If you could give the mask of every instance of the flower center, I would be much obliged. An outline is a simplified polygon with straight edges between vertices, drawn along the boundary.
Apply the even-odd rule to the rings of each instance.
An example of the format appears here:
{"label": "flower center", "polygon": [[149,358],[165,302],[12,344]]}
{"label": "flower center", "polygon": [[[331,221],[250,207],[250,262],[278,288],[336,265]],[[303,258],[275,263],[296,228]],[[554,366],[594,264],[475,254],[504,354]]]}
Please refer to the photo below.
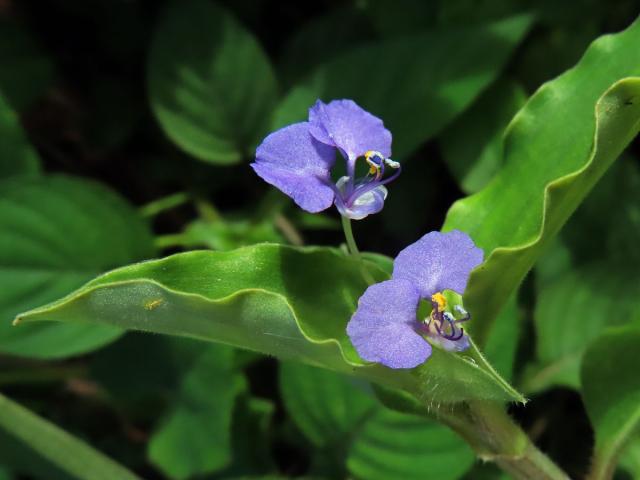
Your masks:
{"label": "flower center", "polygon": [[[360,219],[372,213],[377,213],[382,207],[387,195],[386,184],[394,180],[401,172],[400,163],[385,157],[382,153],[372,150],[368,150],[363,157],[369,168],[365,176],[356,179],[355,168],[348,168],[348,175],[340,178],[335,185],[336,199],[336,206],[342,215],[352,219]],[[393,171],[389,176],[384,174]]]}
{"label": "flower center", "polygon": [[453,305],[453,310],[455,314],[448,308],[449,302],[446,296],[441,292],[437,292],[431,296],[432,309],[431,313],[424,323],[427,334],[434,336],[438,336],[450,341],[456,341],[461,339],[464,335],[464,330],[459,324],[469,320],[471,316],[461,305],[457,304]]}

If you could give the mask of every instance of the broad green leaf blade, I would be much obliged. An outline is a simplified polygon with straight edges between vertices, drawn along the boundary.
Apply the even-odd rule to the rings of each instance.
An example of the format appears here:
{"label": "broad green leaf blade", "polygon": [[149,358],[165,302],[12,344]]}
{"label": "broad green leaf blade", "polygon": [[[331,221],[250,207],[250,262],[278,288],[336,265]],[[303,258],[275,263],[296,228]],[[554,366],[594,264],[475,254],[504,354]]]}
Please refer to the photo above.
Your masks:
{"label": "broad green leaf blade", "polygon": [[356,479],[369,480],[386,480],[391,478],[412,479],[436,478],[440,480],[455,480],[461,477],[473,464],[475,456],[471,448],[454,433],[445,427],[434,422],[430,422],[420,417],[396,412],[385,409],[381,409],[363,425],[350,450],[347,462],[349,470]]}
{"label": "broad green leaf blade", "polygon": [[280,387],[287,410],[298,426],[314,445],[316,450],[333,457],[332,462],[340,463],[347,456],[347,467],[352,476],[359,479],[420,478],[456,479],[473,464],[474,455],[470,448],[458,437],[445,427],[423,417],[391,411],[376,401],[366,387],[344,376],[299,364],[284,364],[280,375]]}
{"label": "broad green leaf blade", "polygon": [[31,357],[47,358],[67,356],[89,351],[107,343],[121,334],[121,330],[108,325],[30,325],[23,329],[12,328],[11,322],[17,313],[67,294],[101,272],[114,267],[151,256],[153,252],[151,235],[147,226],[121,197],[102,186],[88,181],[68,177],[30,178],[19,177],[0,183],[0,352]]}
{"label": "broad green leaf blade", "polygon": [[281,363],[280,372],[280,389],[286,409],[305,436],[318,448],[345,447],[354,431],[358,429],[363,420],[375,410],[381,408],[370,393],[365,390],[367,385],[356,385],[353,379],[327,371],[297,363]]}
{"label": "broad green leaf blade", "polygon": [[33,175],[39,172],[40,168],[40,162],[36,152],[29,143],[21,125],[18,116],[9,105],[6,99],[0,93],[0,138],[2,139],[0,143],[0,179],[16,175]]}
{"label": "broad green leaf blade", "polygon": [[551,239],[555,235],[592,187],[640,130],[640,78],[625,78],[640,74],[640,20],[621,33],[603,37],[594,42],[578,65],[557,79],[543,86],[511,122],[506,136],[504,167],[488,186],[476,194],[455,203],[449,212],[443,230],[459,229],[468,233],[485,252],[486,262],[472,274],[465,296],[465,304],[474,315],[473,332],[481,344],[486,341],[493,319]]}
{"label": "broad green leaf blade", "polygon": [[620,326],[634,319],[640,319],[640,286],[636,269],[625,264],[609,262],[605,258],[600,262],[595,262],[575,268],[566,272],[548,284],[540,291],[534,314],[537,336],[537,366],[530,368],[523,387],[528,392],[540,391],[553,385],[562,385],[578,388],[580,365],[585,348],[608,326]]}
{"label": "broad green leaf blade", "polygon": [[448,28],[373,43],[356,48],[339,56],[318,68],[305,83],[298,86],[283,101],[292,111],[278,108],[278,117],[289,121],[306,119],[309,102],[302,102],[301,98],[330,100],[336,98],[351,98],[366,109],[382,119],[393,135],[393,156],[400,158],[406,156],[438,132],[473,101],[475,97],[495,79],[515,47],[525,35],[531,22],[531,16],[519,16],[483,26],[454,29]]}
{"label": "broad green leaf blade", "polygon": [[[37,320],[55,320],[69,322],[92,322],[125,328],[207,339],[360,376],[390,387],[402,389],[420,398],[444,402],[455,402],[470,398],[522,401],[522,397],[497,375],[474,348],[459,356],[436,348],[428,362],[414,370],[394,370],[378,365],[365,364],[357,355],[346,334],[346,325],[367,285],[363,279],[360,263],[333,249],[319,248],[304,249],[265,244],[224,252],[201,251],[174,255],[165,259],[132,265],[99,277],[74,293],[54,303],[19,316],[17,322]],[[370,271],[378,281],[388,277],[371,263]]]}
{"label": "broad green leaf blade", "polygon": [[0,394],[0,429],[26,444],[38,454],[76,478],[84,480],[135,480],[139,478],[128,470],[75,437],[6,397]]}
{"label": "broad green leaf blade", "polygon": [[254,37],[223,8],[206,0],[172,1],[160,18],[151,48],[148,69],[148,83],[151,106],[160,124],[169,138],[181,148],[198,159],[217,164],[235,164],[248,155],[266,131],[277,93],[276,81],[269,61]]}
{"label": "broad green leaf blade", "polygon": [[53,80],[53,66],[51,61],[45,54],[25,26],[0,18],[0,63],[2,67],[0,71],[0,91],[14,109],[21,112],[29,108],[43,93]]}
{"label": "broad green leaf blade", "polygon": [[608,330],[591,345],[584,356],[580,374],[584,402],[595,431],[596,443],[592,474],[592,478],[609,478],[613,473],[621,450],[637,431],[640,424],[640,378],[633,366],[637,364],[637,356],[640,349],[640,327],[634,326]]}
{"label": "broad green leaf blade", "polygon": [[150,459],[171,478],[184,479],[197,475],[214,472],[226,466],[231,460],[230,430],[233,409],[236,397],[245,387],[244,379],[233,367],[234,350],[220,345],[211,345],[199,357],[183,377],[177,396],[177,400],[171,412],[163,419],[160,427],[153,433],[148,448]]}
{"label": "broad green leaf blade", "polygon": [[448,127],[441,137],[441,143],[444,159],[463,191],[467,193],[474,193],[484,187],[499,170],[503,159],[503,139],[504,131],[512,117],[526,103],[526,94],[519,84],[510,80],[500,79],[481,95],[477,101]]}

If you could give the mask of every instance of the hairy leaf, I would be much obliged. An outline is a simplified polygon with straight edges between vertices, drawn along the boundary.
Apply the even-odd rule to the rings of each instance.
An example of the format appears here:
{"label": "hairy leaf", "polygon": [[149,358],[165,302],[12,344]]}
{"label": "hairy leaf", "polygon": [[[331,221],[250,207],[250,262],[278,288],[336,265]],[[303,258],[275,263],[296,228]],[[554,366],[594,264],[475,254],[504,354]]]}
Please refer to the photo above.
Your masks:
{"label": "hairy leaf", "polygon": [[[123,268],[102,276],[60,301],[21,315],[17,321],[56,320],[71,322],[92,322],[126,328],[199,338],[221,342],[364,377],[387,386],[403,389],[423,399],[434,398],[442,402],[454,402],[469,398],[489,398],[503,400],[519,400],[523,399],[484,360],[475,347],[459,356],[436,348],[427,363],[413,370],[392,370],[382,366],[366,364],[358,357],[345,332],[347,322],[355,310],[357,300],[366,288],[360,263],[335,250],[319,248],[299,249],[268,244],[244,248],[229,252],[191,252]],[[371,273],[378,279],[386,278],[386,274],[370,263]]]}

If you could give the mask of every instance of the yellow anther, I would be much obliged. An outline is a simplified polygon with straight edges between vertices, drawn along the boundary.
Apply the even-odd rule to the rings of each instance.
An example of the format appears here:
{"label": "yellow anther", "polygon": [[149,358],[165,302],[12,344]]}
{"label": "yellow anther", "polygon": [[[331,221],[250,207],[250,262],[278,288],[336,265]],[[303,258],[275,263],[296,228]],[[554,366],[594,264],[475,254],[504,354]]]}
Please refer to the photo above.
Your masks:
{"label": "yellow anther", "polygon": [[438,292],[434,294],[433,294],[431,298],[433,302],[435,302],[437,305],[438,312],[443,312],[446,308],[447,304],[447,300],[443,294],[439,292]]}

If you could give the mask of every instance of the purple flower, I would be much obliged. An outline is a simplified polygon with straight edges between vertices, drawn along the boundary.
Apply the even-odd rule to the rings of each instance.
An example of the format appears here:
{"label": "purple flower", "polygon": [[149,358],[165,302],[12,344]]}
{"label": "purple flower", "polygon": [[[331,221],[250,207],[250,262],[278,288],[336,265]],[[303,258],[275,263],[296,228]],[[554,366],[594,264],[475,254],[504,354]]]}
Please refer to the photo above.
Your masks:
{"label": "purple flower", "polygon": [[[392,368],[412,368],[426,361],[431,354],[432,347],[426,338],[450,351],[462,351],[469,347],[469,340],[459,324],[469,319],[470,315],[462,308],[461,296],[464,292],[471,271],[483,261],[483,253],[464,232],[455,230],[447,233],[431,232],[400,252],[395,261],[391,280],[370,286],[359,300],[358,308],[348,324],[347,332],[359,355],[368,361],[381,363]],[[418,309],[421,299],[431,302],[431,312],[426,319],[418,319]]]}
{"label": "purple flower", "polygon": [[[289,196],[303,209],[312,213],[317,213],[335,204],[342,215],[354,220],[359,220],[382,209],[387,195],[386,185],[400,174],[400,164],[390,159],[391,151],[391,134],[384,126],[382,121],[364,110],[351,100],[334,100],[327,104],[318,100],[309,111],[309,121],[289,125],[269,135],[256,150],[256,161],[250,165],[260,177]],[[336,160],[336,149],[346,160],[346,174],[336,181],[332,179],[331,172]],[[368,174],[356,179],[356,160],[362,156],[368,166]],[[392,171],[391,175],[385,176],[385,172]]]}

